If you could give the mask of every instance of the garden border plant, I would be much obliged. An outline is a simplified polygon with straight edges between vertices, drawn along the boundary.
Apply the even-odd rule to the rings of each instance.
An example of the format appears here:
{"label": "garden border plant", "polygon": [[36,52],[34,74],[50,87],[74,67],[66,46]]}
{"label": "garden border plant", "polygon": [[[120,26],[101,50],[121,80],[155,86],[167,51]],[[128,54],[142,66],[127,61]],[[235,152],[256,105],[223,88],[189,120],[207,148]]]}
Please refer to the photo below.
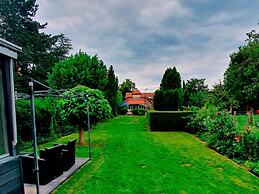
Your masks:
{"label": "garden border plant", "polygon": [[207,142],[209,147],[237,162],[243,164],[251,170],[254,174],[258,174],[259,162],[259,137],[255,135],[252,131],[241,131],[237,129],[234,123],[232,115],[225,111],[220,111],[215,107],[203,107],[190,117],[190,121],[188,124],[194,131],[197,136],[200,137],[203,141]]}

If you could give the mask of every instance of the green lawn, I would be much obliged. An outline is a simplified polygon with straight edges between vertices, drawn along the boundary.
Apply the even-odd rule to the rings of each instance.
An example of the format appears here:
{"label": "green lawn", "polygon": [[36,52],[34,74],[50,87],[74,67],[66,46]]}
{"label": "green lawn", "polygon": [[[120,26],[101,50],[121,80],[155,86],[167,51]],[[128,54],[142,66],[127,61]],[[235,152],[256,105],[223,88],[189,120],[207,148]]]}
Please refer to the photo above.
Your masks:
{"label": "green lawn", "polygon": [[[120,116],[119,117],[99,125],[92,131],[93,153],[93,160],[84,167],[60,187],[56,191],[56,193],[91,193],[95,194],[102,193],[184,193],[256,193],[259,189],[259,179],[249,173],[231,161],[211,150],[194,138],[189,134],[181,132],[148,132],[146,126],[146,117]],[[87,149],[84,147],[77,147],[77,156],[87,156]],[[59,142],[65,142],[70,138],[78,136],[74,134],[59,140]]]}

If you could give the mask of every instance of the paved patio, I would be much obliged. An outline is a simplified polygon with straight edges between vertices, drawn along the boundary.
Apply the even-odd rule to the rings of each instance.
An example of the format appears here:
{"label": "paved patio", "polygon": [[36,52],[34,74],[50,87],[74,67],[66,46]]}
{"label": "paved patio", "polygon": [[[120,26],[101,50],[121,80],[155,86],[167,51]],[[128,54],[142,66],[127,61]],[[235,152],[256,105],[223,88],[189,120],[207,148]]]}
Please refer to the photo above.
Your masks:
{"label": "paved patio", "polygon": [[[40,194],[46,194],[50,193],[61,184],[66,180],[73,174],[78,170],[91,159],[87,158],[76,158],[75,165],[74,165],[69,169],[70,170],[63,173],[63,174],[46,185],[41,185],[40,188]],[[36,185],[32,184],[24,184],[25,192],[25,194],[35,194],[36,192]]]}

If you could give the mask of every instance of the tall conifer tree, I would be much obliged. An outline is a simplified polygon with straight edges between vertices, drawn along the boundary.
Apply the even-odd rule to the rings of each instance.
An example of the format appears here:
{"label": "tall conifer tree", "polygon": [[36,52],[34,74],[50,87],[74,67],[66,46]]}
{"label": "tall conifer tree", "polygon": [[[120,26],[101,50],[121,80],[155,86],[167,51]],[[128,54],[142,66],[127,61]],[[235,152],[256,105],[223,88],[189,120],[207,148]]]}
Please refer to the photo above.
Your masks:
{"label": "tall conifer tree", "polygon": [[112,109],[113,115],[116,116],[117,114],[118,107],[117,103],[117,99],[118,83],[118,78],[115,76],[113,67],[112,64],[109,68],[107,77],[107,81],[105,93],[106,93],[106,97]]}

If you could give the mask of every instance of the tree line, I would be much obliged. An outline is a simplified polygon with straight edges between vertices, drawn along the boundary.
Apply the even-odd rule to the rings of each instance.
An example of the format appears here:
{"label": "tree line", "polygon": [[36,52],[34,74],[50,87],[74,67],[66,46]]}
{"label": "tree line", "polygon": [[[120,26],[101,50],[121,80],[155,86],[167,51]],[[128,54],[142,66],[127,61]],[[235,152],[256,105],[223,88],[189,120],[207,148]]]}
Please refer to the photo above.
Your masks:
{"label": "tree line", "polygon": [[237,51],[233,52],[230,56],[230,63],[224,74],[224,80],[213,85],[211,90],[205,83],[205,79],[197,78],[193,78],[189,80],[181,82],[181,76],[175,67],[166,70],[161,81],[160,88],[155,92],[154,103],[154,108],[158,110],[179,110],[187,108],[196,107],[200,108],[207,105],[207,106],[212,105],[220,109],[237,110],[247,111],[252,109],[255,110],[259,109],[259,34],[254,30],[253,30],[247,34],[247,39],[244,45],[239,47]]}

